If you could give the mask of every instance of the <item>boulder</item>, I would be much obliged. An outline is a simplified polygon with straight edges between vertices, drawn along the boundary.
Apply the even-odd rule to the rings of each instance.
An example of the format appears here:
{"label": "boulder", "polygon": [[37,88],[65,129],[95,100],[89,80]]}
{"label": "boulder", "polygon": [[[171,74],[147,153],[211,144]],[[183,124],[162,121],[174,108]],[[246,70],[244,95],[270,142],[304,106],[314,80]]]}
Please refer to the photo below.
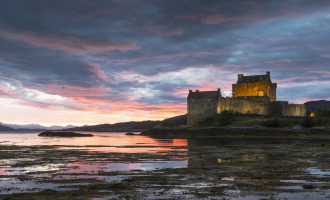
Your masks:
{"label": "boulder", "polygon": [[294,130],[302,130],[304,128],[302,126],[298,125],[296,126],[292,126],[291,129]]}

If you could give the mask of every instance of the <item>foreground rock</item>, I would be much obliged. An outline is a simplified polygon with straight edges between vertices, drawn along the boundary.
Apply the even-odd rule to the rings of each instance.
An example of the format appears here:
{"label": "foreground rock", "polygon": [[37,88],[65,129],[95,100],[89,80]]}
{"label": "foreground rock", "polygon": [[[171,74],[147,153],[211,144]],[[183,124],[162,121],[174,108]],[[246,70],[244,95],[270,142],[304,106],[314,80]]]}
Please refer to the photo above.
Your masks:
{"label": "foreground rock", "polygon": [[90,134],[84,134],[72,132],[57,132],[45,131],[47,132],[43,132],[38,135],[38,136],[49,137],[91,137],[94,135]]}

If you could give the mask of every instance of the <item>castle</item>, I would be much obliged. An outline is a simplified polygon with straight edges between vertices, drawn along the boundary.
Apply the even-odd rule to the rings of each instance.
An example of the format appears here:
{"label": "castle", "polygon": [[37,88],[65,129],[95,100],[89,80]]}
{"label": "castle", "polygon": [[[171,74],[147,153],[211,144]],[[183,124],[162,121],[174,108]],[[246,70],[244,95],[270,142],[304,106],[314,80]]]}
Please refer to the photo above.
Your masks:
{"label": "castle", "polygon": [[225,110],[230,110],[237,111],[244,114],[258,114],[263,115],[286,116],[306,116],[306,106],[302,104],[288,104],[288,101],[276,101],[276,95],[277,83],[272,83],[270,76],[270,72],[266,72],[266,74],[262,75],[245,76],[242,74],[238,74],[238,79],[236,84],[232,84],[232,97],[222,97],[220,89],[216,91],[202,91],[196,90],[194,93],[191,89],[187,98],[188,126],[193,126],[198,125],[207,118],[219,114]]}

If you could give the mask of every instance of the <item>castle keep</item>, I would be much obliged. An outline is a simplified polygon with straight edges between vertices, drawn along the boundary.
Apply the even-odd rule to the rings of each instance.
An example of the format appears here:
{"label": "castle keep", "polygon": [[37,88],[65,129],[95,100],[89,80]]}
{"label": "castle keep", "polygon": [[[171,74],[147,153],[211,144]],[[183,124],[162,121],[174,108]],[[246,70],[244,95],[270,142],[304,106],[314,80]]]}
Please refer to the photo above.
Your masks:
{"label": "castle keep", "polygon": [[189,94],[187,98],[188,122],[189,127],[197,125],[203,121],[208,117],[211,117],[217,114],[221,114],[222,111],[229,110],[237,111],[244,114],[259,114],[264,115],[287,116],[306,116],[306,106],[302,104],[288,104],[288,101],[276,101],[276,95],[277,83],[272,83],[270,76],[270,72],[266,72],[266,74],[264,75],[244,76],[243,74],[238,74],[238,78],[237,83],[232,85],[232,97],[222,97],[220,89],[216,91],[201,91],[197,90],[195,91],[189,90]]}

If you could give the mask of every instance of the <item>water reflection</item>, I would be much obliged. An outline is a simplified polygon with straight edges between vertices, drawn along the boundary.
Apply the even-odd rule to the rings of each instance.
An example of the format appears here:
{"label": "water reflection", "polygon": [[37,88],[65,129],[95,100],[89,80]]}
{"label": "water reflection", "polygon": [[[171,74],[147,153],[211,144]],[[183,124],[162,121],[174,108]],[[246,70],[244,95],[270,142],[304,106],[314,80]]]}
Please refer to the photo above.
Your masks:
{"label": "water reflection", "polygon": [[263,156],[256,156],[250,157],[246,156],[246,157],[239,159],[226,159],[218,158],[218,163],[226,163],[231,162],[246,161],[256,161],[263,160],[267,157]]}
{"label": "water reflection", "polygon": [[[281,157],[271,157],[273,149],[268,147],[276,147],[280,151],[279,144],[295,144],[309,142],[317,143],[325,140],[294,139],[244,138],[209,138],[187,139],[157,139],[144,136],[126,136],[122,133],[98,133],[88,132],[96,136],[91,138],[45,138],[37,137],[38,132],[21,134],[0,133],[0,146],[23,145],[27,148],[15,149],[11,152],[22,152],[20,159],[8,159],[0,168],[0,175],[24,175],[42,180],[47,180],[55,177],[59,179],[94,178],[100,180],[120,180],[127,178],[122,175],[145,173],[137,170],[155,170],[155,174],[164,172],[155,169],[168,168],[201,168],[196,170],[184,170],[194,172],[189,175],[190,179],[183,175],[179,178],[186,181],[204,179],[198,185],[191,183],[182,185],[182,187],[212,187],[231,186],[227,184],[214,184],[209,185],[208,180],[234,181],[229,183],[234,185],[238,181],[253,182],[253,184],[266,183],[270,180],[258,176],[267,175],[274,179],[278,178],[270,175],[283,173],[286,169],[278,168],[273,171],[269,170],[270,165],[265,163],[272,159],[274,166]],[[0,187],[5,186],[18,181],[19,177],[9,179],[0,179]],[[328,171],[318,171],[311,167],[310,174],[317,174],[327,176]],[[16,162],[31,161],[29,165],[15,165],[21,167],[14,167]],[[267,155],[260,148],[263,144],[269,149]],[[19,184],[12,186],[23,188],[26,181]],[[180,193],[186,189],[177,189],[171,192]],[[226,191],[238,192],[227,188]],[[295,170],[297,166],[292,166],[291,170]],[[48,185],[56,188],[59,185]],[[255,173],[246,173],[250,171],[255,171]],[[259,166],[261,162],[266,165]],[[120,173],[122,177],[115,176]],[[31,157],[29,161],[26,157]],[[254,161],[264,161],[257,163]]]}
{"label": "water reflection", "polygon": [[39,132],[0,132],[0,141],[1,145],[20,145],[29,146],[50,145],[73,146],[128,146],[126,145],[135,146],[146,146],[144,145],[153,146],[187,146],[187,140],[183,139],[155,139],[145,136],[129,136],[123,135],[126,133],[120,132],[103,133],[95,132],[78,132],[79,133],[92,134],[95,136],[86,138],[82,137],[63,138],[57,137],[38,137]]}

